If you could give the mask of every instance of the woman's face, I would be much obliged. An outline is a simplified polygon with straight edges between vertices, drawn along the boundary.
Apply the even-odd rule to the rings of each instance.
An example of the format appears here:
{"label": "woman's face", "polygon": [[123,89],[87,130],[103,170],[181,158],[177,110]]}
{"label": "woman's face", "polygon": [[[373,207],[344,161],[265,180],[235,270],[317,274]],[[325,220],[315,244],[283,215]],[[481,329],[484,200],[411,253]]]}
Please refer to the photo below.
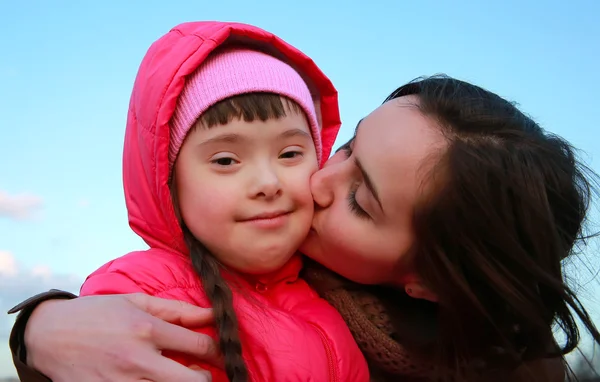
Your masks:
{"label": "woman's face", "polygon": [[431,120],[423,116],[416,106],[419,100],[411,95],[392,100],[379,107],[359,123],[354,139],[334,155],[311,179],[311,187],[315,204],[315,213],[311,231],[300,249],[306,255],[345,277],[360,283],[371,284],[404,284],[411,278],[409,253],[413,240],[412,219],[414,207],[422,190],[422,181],[426,176],[430,155],[444,148],[445,142],[440,131]]}

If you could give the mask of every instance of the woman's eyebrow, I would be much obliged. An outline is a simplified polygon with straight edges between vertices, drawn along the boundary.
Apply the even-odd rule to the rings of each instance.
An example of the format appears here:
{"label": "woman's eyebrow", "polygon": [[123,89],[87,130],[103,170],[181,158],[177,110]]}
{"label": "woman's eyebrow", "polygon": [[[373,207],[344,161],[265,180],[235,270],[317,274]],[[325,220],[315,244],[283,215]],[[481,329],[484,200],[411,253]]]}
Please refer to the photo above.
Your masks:
{"label": "woman's eyebrow", "polygon": [[381,203],[377,189],[369,176],[367,172],[362,165],[358,158],[355,157],[355,164],[356,166],[359,170],[360,171],[364,181],[367,188],[371,193],[380,207],[381,211],[383,211],[382,203]]}
{"label": "woman's eyebrow", "polygon": [[357,133],[361,123],[362,122],[364,118],[361,118],[358,122],[355,128],[354,133],[354,135],[355,137]]}
{"label": "woman's eyebrow", "polygon": [[354,134],[351,139],[350,139],[345,143],[339,147],[335,150],[335,153],[337,153],[342,150],[346,149],[354,140],[356,136],[356,134],[360,125],[360,124],[364,118],[360,120],[359,121],[356,126],[354,132]]}

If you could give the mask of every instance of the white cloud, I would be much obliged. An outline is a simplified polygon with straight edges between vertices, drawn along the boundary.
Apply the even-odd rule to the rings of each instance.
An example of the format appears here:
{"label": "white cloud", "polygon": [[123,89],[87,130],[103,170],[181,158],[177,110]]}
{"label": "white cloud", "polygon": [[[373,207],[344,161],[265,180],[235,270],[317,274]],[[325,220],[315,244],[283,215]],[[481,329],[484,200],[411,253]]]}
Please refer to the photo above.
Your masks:
{"label": "white cloud", "polygon": [[35,212],[43,207],[43,200],[38,196],[25,193],[12,195],[4,191],[0,191],[0,217],[7,217],[12,219],[21,220],[32,218]]}
{"label": "white cloud", "polygon": [[16,262],[14,256],[10,252],[6,251],[0,250],[0,277],[13,276],[17,275],[17,267]]}
{"label": "white cloud", "polygon": [[38,293],[46,291],[50,289],[60,289],[69,291],[77,294],[83,279],[81,276],[56,273],[51,269],[44,265],[40,265],[30,268],[22,267],[11,252],[4,250],[0,250],[0,341],[6,342],[11,328],[14,322],[14,316],[10,316],[6,314],[8,310],[20,302]]}
{"label": "white cloud", "polygon": [[52,273],[51,269],[47,266],[43,265],[39,265],[34,267],[31,269],[31,274],[32,276],[36,276],[44,278],[48,278],[52,277]]}
{"label": "white cloud", "polygon": [[81,198],[83,199],[79,199],[76,204],[78,208],[85,208],[89,206],[90,204],[89,200],[87,199]]}

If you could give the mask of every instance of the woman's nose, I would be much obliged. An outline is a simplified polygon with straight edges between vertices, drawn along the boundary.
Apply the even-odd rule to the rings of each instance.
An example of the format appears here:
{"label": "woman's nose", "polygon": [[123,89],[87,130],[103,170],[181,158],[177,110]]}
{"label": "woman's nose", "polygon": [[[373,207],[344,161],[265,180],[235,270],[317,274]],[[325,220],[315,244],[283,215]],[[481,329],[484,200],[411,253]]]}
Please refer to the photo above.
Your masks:
{"label": "woman's nose", "polygon": [[333,203],[335,191],[337,185],[342,177],[343,173],[342,165],[338,163],[333,163],[331,160],[326,163],[322,169],[313,174],[311,178],[311,190],[314,201],[316,205],[322,208],[327,208]]}

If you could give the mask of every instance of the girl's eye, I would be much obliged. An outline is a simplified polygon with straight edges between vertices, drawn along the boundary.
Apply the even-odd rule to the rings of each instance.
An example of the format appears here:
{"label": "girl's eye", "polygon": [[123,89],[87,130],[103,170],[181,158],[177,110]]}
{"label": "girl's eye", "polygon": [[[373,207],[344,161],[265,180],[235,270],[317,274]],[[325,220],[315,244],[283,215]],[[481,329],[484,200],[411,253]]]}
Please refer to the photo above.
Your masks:
{"label": "girl's eye", "polygon": [[348,201],[350,210],[358,217],[364,219],[369,219],[370,215],[359,205],[356,199],[356,189],[355,189],[351,191],[350,192],[348,196]]}
{"label": "girl's eye", "polygon": [[220,166],[230,166],[237,163],[238,162],[234,159],[230,157],[221,157],[223,158],[218,158],[211,161],[211,163],[216,164]]}
{"label": "girl's eye", "polygon": [[285,159],[293,159],[302,156],[302,153],[299,151],[287,151],[289,152],[285,152],[280,155],[280,158]]}

